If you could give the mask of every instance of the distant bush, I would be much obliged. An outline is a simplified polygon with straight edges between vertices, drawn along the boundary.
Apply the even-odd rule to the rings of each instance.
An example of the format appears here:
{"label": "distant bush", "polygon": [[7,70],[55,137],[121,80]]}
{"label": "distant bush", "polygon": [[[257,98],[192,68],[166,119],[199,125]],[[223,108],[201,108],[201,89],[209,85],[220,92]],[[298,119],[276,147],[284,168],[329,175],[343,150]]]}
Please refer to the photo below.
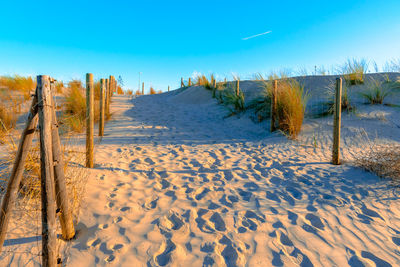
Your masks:
{"label": "distant bush", "polygon": [[391,85],[388,83],[384,83],[375,79],[371,79],[366,85],[367,88],[367,92],[362,92],[361,95],[368,103],[373,104],[383,104],[384,99],[391,94]]}
{"label": "distant bush", "polygon": [[156,90],[151,86],[150,89],[150,95],[152,95],[157,94]]}
{"label": "distant bush", "polygon": [[36,86],[36,82],[31,78],[33,77],[25,77],[17,75],[13,75],[15,76],[4,76],[0,77],[0,86],[6,87],[11,90],[20,91],[23,95],[25,100],[26,100],[30,99],[31,95],[33,92]]}
{"label": "distant bush", "polygon": [[124,93],[121,87],[119,86],[117,86],[117,94],[121,95],[125,94]]}
{"label": "distant bush", "polygon": [[127,90],[126,93],[126,95],[133,95],[133,90]]}
{"label": "distant bush", "polygon": [[348,85],[352,85],[363,84],[364,82],[364,76],[368,69],[368,62],[364,59],[359,60],[355,59],[348,59],[346,63],[343,66],[341,71],[343,74],[346,81]]}
{"label": "distant bush", "polygon": [[135,95],[137,96],[142,95],[142,92],[140,90],[136,90]]}

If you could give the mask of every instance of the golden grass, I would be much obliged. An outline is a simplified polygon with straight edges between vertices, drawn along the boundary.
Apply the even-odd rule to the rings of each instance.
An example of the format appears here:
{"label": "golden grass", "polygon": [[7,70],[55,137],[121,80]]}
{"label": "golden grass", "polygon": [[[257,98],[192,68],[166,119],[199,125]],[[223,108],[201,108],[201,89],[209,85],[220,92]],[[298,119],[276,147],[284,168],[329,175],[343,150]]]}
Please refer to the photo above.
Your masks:
{"label": "golden grass", "polygon": [[156,90],[151,86],[150,89],[150,95],[152,95],[157,94]]}
{"label": "golden grass", "polygon": [[142,95],[142,94],[141,90],[136,90],[135,95],[137,96]]}
{"label": "golden grass", "polygon": [[125,94],[124,93],[123,89],[119,86],[117,86],[117,94],[121,95]]}
{"label": "golden grass", "polygon": [[344,65],[342,66],[341,71],[343,74],[346,81],[349,85],[353,85],[362,84],[364,83],[364,76],[368,69],[368,62],[364,59],[356,60],[358,59],[348,59]]}
{"label": "golden grass", "polygon": [[303,122],[307,98],[308,97],[304,90],[304,87],[299,84],[296,80],[292,79],[285,79],[278,81],[277,98],[277,113],[279,124],[279,129],[288,135],[290,139],[296,139],[301,130]]}
{"label": "golden grass", "polygon": [[0,86],[8,88],[10,90],[20,91],[23,95],[25,100],[28,100],[33,92],[36,86],[36,82],[30,76],[26,77],[15,75],[13,76],[4,76],[0,77]]}
{"label": "golden grass", "polygon": [[127,90],[125,94],[128,95],[133,95],[133,90]]}

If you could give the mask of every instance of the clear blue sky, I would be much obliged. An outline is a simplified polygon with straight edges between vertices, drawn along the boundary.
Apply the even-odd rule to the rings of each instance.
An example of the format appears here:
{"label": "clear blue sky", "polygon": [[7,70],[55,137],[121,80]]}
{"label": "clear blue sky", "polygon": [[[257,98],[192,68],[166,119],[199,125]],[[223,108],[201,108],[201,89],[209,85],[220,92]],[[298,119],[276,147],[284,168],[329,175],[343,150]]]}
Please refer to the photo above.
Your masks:
{"label": "clear blue sky", "polygon": [[[138,89],[138,72],[142,72],[142,79],[147,85],[151,84],[158,90],[165,90],[169,84],[173,89],[179,86],[180,76],[189,77],[195,72],[207,74],[211,72],[230,77],[232,72],[238,74],[244,79],[257,72],[268,73],[272,69],[307,67],[310,71],[317,65],[333,66],[343,62],[348,58],[367,58],[382,64],[387,60],[400,58],[400,0],[378,1],[374,0],[354,1],[347,0],[333,1],[199,1],[85,1],[25,1],[2,1],[0,20],[0,75],[15,74],[30,75],[47,74],[66,81],[72,78],[83,78],[86,72],[91,72],[98,78],[111,74],[116,76],[121,75],[127,88]],[[242,38],[272,30],[269,34],[246,40]]]}

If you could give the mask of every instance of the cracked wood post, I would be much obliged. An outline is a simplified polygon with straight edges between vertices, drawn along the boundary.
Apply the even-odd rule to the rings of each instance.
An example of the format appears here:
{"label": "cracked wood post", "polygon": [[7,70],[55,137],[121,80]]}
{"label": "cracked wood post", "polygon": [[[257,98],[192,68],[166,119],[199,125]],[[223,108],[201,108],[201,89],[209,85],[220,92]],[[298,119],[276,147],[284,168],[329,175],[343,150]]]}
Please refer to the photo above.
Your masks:
{"label": "cracked wood post", "polygon": [[273,85],[271,97],[271,122],[270,131],[273,132],[276,130],[276,126],[277,106],[277,80],[273,80]]}
{"label": "cracked wood post", "polygon": [[37,109],[37,95],[35,92],[32,102],[31,106],[29,110],[29,114],[26,122],[25,127],[21,135],[19,146],[16,154],[13,166],[8,183],[5,195],[1,204],[0,217],[0,253],[6,236],[7,228],[9,222],[13,207],[15,206],[15,202],[22,177],[24,171],[24,167],[26,158],[29,153],[29,147],[31,146],[35,131],[38,122]]}
{"label": "cracked wood post", "polygon": [[236,96],[239,96],[240,90],[240,81],[241,80],[237,79],[236,84]]}
{"label": "cracked wood post", "polygon": [[38,112],[39,117],[40,139],[40,150],[41,172],[41,191],[42,213],[42,266],[48,266],[52,267],[57,265],[56,226],[56,207],[54,177],[54,169],[52,147],[52,107],[50,81],[48,76],[42,75],[37,77],[37,90],[39,107]]}
{"label": "cracked wood post", "polygon": [[336,81],[335,105],[334,112],[334,117],[333,138],[333,142],[332,159],[332,163],[335,165],[340,165],[340,142],[341,120],[341,110],[342,82],[342,78],[337,78]]}
{"label": "cracked wood post", "polygon": [[58,125],[55,106],[54,101],[54,90],[55,88],[53,79],[51,82],[51,89],[52,111],[52,148],[54,167],[54,171],[55,187],[57,206],[58,207],[60,224],[61,224],[62,236],[64,240],[71,240],[75,236],[75,232],[72,215],[72,212],[70,208],[68,195],[65,181],[63,152],[61,148],[61,144],[59,134]]}
{"label": "cracked wood post", "polygon": [[101,79],[100,82],[100,110],[99,129],[99,136],[104,136],[104,131],[105,109],[105,93],[106,83],[105,79]]}
{"label": "cracked wood post", "polygon": [[93,78],[93,74],[87,72],[86,77],[86,167],[89,168],[93,168],[94,164],[94,156],[93,152],[94,148],[94,143],[93,139],[94,131],[94,93]]}
{"label": "cracked wood post", "polygon": [[108,95],[109,85],[109,79],[105,79],[105,96],[104,94],[105,102],[105,113],[107,117],[109,113],[109,103],[108,105],[109,99]]}

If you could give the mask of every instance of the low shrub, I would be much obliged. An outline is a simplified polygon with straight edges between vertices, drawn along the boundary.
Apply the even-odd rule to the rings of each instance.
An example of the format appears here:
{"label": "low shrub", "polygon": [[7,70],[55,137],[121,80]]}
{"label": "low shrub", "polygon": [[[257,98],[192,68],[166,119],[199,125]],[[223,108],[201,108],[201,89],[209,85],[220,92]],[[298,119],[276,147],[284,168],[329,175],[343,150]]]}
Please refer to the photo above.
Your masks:
{"label": "low shrub", "polygon": [[151,86],[150,89],[150,95],[152,95],[157,94],[156,90]]}

